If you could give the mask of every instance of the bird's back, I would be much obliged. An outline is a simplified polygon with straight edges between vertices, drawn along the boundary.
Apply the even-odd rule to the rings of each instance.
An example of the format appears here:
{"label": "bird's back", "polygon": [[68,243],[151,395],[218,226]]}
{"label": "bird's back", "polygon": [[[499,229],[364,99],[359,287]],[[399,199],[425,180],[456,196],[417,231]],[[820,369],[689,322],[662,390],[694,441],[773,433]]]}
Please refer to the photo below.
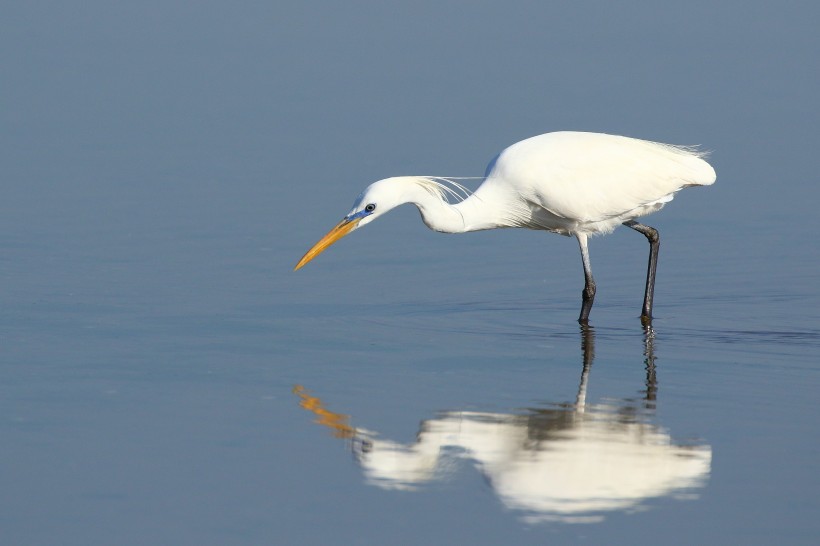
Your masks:
{"label": "bird's back", "polygon": [[609,231],[624,221],[656,211],[673,198],[674,193],[687,186],[712,184],[716,177],[713,168],[693,149],[662,144],[620,136],[577,132],[556,132],[533,137],[519,142],[502,151],[490,166],[487,179],[477,193],[514,193],[529,204],[540,227],[567,234],[578,230],[592,233]]}

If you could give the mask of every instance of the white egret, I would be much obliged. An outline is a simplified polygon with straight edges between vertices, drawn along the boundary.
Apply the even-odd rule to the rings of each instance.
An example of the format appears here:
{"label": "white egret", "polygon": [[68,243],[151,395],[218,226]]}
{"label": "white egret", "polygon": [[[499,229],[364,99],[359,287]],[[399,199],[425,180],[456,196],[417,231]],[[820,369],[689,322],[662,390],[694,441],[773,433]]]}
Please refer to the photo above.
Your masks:
{"label": "white egret", "polygon": [[674,198],[675,193],[685,187],[711,185],[716,179],[715,170],[704,160],[705,154],[693,148],[658,143],[621,136],[579,132],[555,132],[537,136],[515,143],[498,154],[488,166],[483,182],[473,194],[449,177],[407,176],[389,178],[372,183],[359,195],[349,213],[302,257],[294,269],[299,269],[344,236],[400,205],[410,202],[418,208],[425,224],[436,232],[455,233],[510,227],[543,230],[577,238],[580,247],[585,278],[579,322],[587,323],[596,290],[589,259],[588,238],[593,235],[611,233],[618,225],[625,225],[645,235],[651,245],[641,320],[646,324],[651,323],[654,285],[659,245],[657,229],[638,223],[635,219],[657,211]]}

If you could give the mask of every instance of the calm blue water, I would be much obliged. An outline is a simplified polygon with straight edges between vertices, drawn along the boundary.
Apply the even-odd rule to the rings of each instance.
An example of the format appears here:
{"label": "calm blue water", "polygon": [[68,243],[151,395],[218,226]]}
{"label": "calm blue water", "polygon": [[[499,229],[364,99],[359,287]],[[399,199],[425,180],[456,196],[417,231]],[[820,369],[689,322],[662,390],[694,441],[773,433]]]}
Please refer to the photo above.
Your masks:
{"label": "calm blue water", "polygon": [[[818,538],[820,333],[816,156],[818,108],[816,8],[698,2],[672,7],[517,3],[299,4],[147,2],[124,7],[98,1],[74,7],[55,2],[10,7],[0,23],[5,72],[2,107],[0,229],[0,542],[7,544],[412,544],[675,543],[814,544]],[[719,179],[714,187],[686,190],[650,220],[662,236],[653,332],[638,323],[647,248],[643,237],[624,228],[590,243],[598,291],[589,331],[576,324],[583,281],[575,240],[516,230],[445,236],[426,230],[411,207],[398,210],[340,243],[298,273],[290,271],[298,258],[346,212],[357,193],[373,180],[396,174],[478,175],[496,151],[522,138],[559,128],[609,132],[710,148]]]}

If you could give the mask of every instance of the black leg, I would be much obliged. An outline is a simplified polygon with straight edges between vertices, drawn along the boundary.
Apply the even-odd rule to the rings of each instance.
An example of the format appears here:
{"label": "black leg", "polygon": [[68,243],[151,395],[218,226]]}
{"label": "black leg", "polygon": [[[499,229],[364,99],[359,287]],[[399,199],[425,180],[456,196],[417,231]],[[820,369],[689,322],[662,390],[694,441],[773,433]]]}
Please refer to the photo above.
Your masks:
{"label": "black leg", "polygon": [[582,306],[578,322],[581,324],[587,324],[589,315],[593,304],[596,291],[596,287],[594,279],[592,275],[588,251],[586,234],[577,234],[576,236],[578,239],[581,252],[585,278],[585,286],[582,292]]}
{"label": "black leg", "polygon": [[657,265],[659,246],[659,234],[657,230],[649,226],[644,225],[632,220],[622,224],[643,234],[649,242],[650,246],[650,252],[648,264],[645,294],[641,317],[641,322],[645,325],[651,324],[655,280]]}

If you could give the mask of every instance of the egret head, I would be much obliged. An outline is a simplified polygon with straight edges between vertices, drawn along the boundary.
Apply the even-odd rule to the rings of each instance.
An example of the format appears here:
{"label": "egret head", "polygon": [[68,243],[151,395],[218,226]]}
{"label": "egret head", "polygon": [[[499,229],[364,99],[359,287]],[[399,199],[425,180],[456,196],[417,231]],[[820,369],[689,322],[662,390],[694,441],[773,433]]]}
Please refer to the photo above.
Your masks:
{"label": "egret head", "polygon": [[405,195],[406,184],[401,183],[402,178],[391,178],[378,181],[370,185],[357,197],[350,212],[303,256],[293,270],[298,270],[337,241],[356,229],[367,224],[397,206],[406,202]]}

